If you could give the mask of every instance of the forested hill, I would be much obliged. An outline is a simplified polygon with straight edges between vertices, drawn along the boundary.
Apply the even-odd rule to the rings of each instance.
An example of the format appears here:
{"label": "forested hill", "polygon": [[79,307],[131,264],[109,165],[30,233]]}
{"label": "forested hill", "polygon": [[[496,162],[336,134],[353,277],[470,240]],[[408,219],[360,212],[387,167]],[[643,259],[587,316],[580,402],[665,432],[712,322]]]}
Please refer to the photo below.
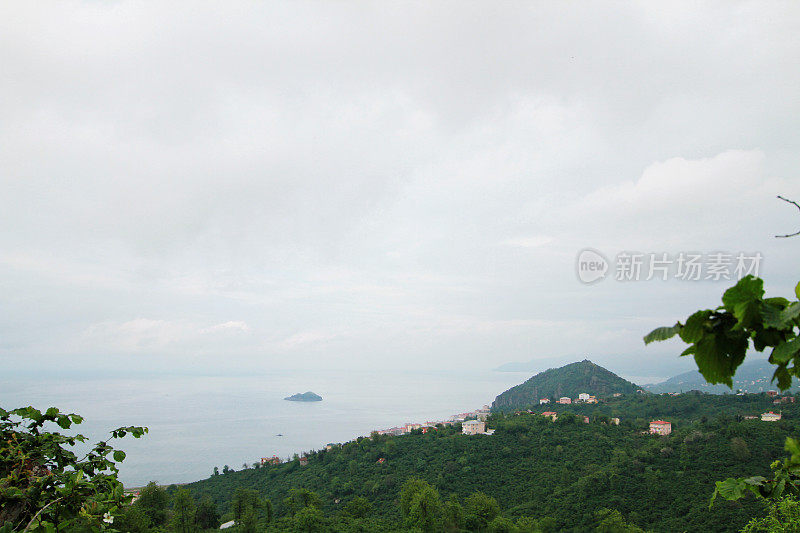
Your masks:
{"label": "forested hill", "polygon": [[[228,521],[237,490],[250,490],[271,502],[271,522],[259,530],[278,531],[365,532],[408,531],[425,517],[403,509],[403,489],[410,478],[421,478],[433,487],[424,503],[430,526],[415,531],[515,531],[508,521],[518,524],[520,531],[642,531],[617,527],[599,528],[600,517],[609,509],[628,522],[653,532],[697,531],[731,532],[740,530],[749,519],[764,514],[763,504],[751,496],[736,502],[717,501],[710,510],[708,505],[715,481],[729,477],[770,475],[770,462],[786,456],[783,446],[785,438],[800,431],[800,402],[781,404],[783,419],[777,422],[742,419],[774,408],[772,399],[763,394],[747,396],[688,394],[674,396],[631,394],[594,404],[542,406],[536,413],[551,409],[560,413],[556,422],[539,414],[495,413],[488,419],[494,435],[462,436],[458,426],[400,436],[375,435],[307,454],[307,464],[296,459],[286,463],[226,472],[185,486],[198,502],[209,497]],[[655,417],[673,422],[671,436],[642,434]],[[619,426],[609,423],[612,416],[622,419]],[[485,499],[493,498],[497,502],[490,506]]]}
{"label": "forested hill", "polygon": [[511,409],[527,407],[538,403],[539,399],[546,398],[553,400],[565,396],[575,399],[581,393],[586,393],[599,397],[606,397],[616,393],[634,393],[641,388],[606,369],[587,360],[572,363],[559,368],[549,369],[534,376],[523,383],[512,388],[497,396],[491,407],[499,409]]}

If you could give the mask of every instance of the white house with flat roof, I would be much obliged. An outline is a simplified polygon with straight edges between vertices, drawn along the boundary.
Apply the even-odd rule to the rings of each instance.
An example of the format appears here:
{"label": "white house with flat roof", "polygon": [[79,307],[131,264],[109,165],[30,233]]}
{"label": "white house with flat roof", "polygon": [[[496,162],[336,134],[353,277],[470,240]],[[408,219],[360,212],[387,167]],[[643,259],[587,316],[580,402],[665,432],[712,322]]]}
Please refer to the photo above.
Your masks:
{"label": "white house with flat roof", "polygon": [[485,433],[485,422],[481,420],[469,420],[462,423],[462,433],[466,435],[472,435],[481,434]]}

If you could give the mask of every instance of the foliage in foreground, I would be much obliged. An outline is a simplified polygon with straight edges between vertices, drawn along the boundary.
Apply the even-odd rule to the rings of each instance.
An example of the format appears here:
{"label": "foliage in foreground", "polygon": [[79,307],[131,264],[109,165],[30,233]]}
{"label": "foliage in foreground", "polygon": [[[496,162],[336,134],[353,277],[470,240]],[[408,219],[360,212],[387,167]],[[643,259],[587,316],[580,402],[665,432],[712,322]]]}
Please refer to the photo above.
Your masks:
{"label": "foliage in foreground", "polygon": [[[63,413],[53,406],[43,412],[31,407],[9,410],[0,409],[0,531],[53,531],[97,531],[108,528],[124,503],[130,499],[124,495],[122,483],[117,479],[118,469],[115,463],[125,460],[125,452],[115,449],[106,441],[99,442],[80,458],[70,449],[77,444],[85,442],[87,438],[80,434],[66,435],[52,429],[55,425],[66,431],[84,420],[79,415]],[[110,432],[110,440],[124,437],[130,433],[137,439],[147,432],[147,428],[131,426],[116,429]]]}
{"label": "foliage in foreground", "polygon": [[[677,335],[690,346],[680,355],[693,355],[699,371],[709,383],[724,383],[730,387],[737,368],[744,361],[747,351],[752,348],[762,352],[771,347],[769,362],[776,366],[773,378],[782,391],[791,386],[793,376],[800,377],[800,338],[797,333],[800,326],[800,301],[794,301],[781,297],[766,298],[762,279],[746,275],[735,285],[724,292],[721,305],[714,309],[699,310],[687,318],[685,323],[677,322],[674,326],[657,328],[644,338],[645,343],[665,340]],[[790,454],[789,458],[772,463],[773,479],[759,476],[732,478],[717,482],[711,501],[712,506],[718,495],[729,500],[738,500],[749,491],[761,497],[775,499],[787,495],[798,496],[800,492],[800,444],[787,436],[784,447]],[[800,300],[800,282],[795,286],[795,296]]]}

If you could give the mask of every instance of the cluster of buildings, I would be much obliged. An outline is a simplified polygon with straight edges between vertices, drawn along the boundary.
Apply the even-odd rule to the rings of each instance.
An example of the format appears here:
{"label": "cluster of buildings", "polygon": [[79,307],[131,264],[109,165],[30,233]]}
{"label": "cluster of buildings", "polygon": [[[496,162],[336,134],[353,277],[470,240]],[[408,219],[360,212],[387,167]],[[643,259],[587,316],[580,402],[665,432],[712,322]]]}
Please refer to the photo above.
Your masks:
{"label": "cluster of buildings", "polygon": [[420,429],[424,433],[434,429],[439,425],[447,426],[462,423],[462,432],[464,421],[476,420],[484,422],[489,417],[491,410],[488,405],[484,405],[483,407],[474,411],[466,412],[453,415],[448,420],[428,421],[423,424],[417,423],[407,423],[404,425],[375,431],[381,435],[386,435],[397,436],[407,434],[414,430]]}
{"label": "cluster of buildings", "polygon": [[[666,435],[671,434],[672,428],[670,422],[661,420],[650,421],[649,428],[649,434]],[[761,414],[760,419],[761,421],[770,422],[775,422],[781,420],[782,416],[781,413],[775,413],[770,411]],[[747,415],[743,417],[746,420],[754,420],[759,418],[758,416],[752,415]]]}
{"label": "cluster of buildings", "polygon": [[[562,397],[557,400],[556,399],[556,403],[564,405],[568,405],[574,403],[599,403],[596,397],[587,393],[580,393],[573,403],[573,399],[569,397]],[[543,398],[539,400],[539,405],[551,403],[549,398]]]}
{"label": "cluster of buildings", "polygon": [[276,465],[281,464],[282,460],[276,455],[275,455],[271,457],[263,457],[260,459],[260,463],[262,466],[269,465]]}

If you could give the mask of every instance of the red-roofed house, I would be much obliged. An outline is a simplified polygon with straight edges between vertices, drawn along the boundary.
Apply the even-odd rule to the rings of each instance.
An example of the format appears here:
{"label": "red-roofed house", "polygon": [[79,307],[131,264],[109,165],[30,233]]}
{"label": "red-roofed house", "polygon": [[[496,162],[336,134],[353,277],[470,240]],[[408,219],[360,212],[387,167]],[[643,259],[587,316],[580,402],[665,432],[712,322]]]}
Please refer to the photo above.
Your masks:
{"label": "red-roofed house", "polygon": [[542,416],[547,416],[551,418],[554,422],[557,418],[557,413],[555,412],[546,411],[548,412],[542,412]]}

